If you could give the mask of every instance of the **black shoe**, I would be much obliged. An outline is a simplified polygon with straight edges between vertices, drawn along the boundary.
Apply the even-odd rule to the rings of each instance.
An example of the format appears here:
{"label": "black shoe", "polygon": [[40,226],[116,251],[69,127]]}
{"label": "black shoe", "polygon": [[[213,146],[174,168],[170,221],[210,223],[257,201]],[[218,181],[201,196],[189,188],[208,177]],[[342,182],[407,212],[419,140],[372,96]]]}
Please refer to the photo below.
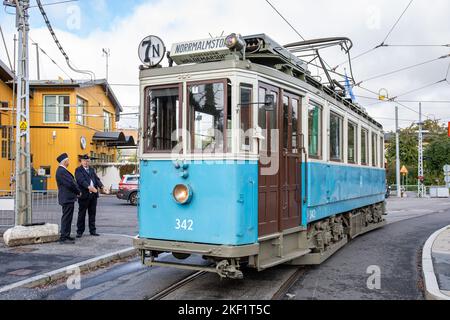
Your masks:
{"label": "black shoe", "polygon": [[68,239],[60,239],[59,242],[61,245],[71,244],[75,244],[75,241]]}
{"label": "black shoe", "polygon": [[91,233],[91,236],[97,237],[101,236],[99,234],[94,232],[95,233]]}
{"label": "black shoe", "polygon": [[81,239],[83,235],[81,234],[77,234],[76,238],[80,239],[80,237]]}
{"label": "black shoe", "polygon": [[69,237],[67,237],[67,240],[71,241],[75,241],[75,238]]}

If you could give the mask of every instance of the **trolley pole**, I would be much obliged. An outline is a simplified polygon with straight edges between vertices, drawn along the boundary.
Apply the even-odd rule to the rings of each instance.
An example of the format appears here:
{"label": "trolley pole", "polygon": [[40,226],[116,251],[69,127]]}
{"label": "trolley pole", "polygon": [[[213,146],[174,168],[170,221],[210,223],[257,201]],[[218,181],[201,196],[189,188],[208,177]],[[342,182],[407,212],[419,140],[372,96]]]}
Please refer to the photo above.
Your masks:
{"label": "trolley pole", "polygon": [[397,105],[395,108],[396,134],[396,175],[397,193],[397,197],[400,198],[402,197],[401,184],[401,175],[400,170],[401,172],[400,155],[400,138],[399,133],[400,135],[399,122],[399,109]]}
{"label": "trolley pole", "polygon": [[31,0],[15,0],[16,13],[17,17],[18,41],[17,74],[17,96],[16,119],[16,148],[15,152],[16,156],[15,163],[15,206],[16,226],[20,226],[27,225],[32,223],[32,198],[31,173],[30,140],[29,79],[29,41],[28,37],[29,27],[29,18],[28,11]]}
{"label": "trolley pole", "polygon": [[422,105],[420,102],[419,107],[419,137],[418,142],[419,140],[419,145],[418,150],[419,148],[418,169],[418,197],[420,198],[424,198],[425,196],[425,189],[423,180],[424,178],[423,157],[423,132],[422,111]]}

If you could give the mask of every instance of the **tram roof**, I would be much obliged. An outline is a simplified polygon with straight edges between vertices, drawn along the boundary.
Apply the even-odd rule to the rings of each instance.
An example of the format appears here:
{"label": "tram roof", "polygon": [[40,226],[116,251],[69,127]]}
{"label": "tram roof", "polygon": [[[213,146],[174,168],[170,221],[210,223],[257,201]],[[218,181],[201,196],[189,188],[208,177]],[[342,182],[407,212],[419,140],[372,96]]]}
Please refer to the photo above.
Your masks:
{"label": "tram roof", "polygon": [[[229,69],[241,69],[253,71],[289,82],[313,92],[322,98],[332,103],[336,100],[359,115],[363,117],[379,128],[383,129],[382,125],[371,117],[363,107],[342,96],[340,93],[326,86],[312,76],[307,67],[307,63],[296,56],[284,47],[265,34],[258,34],[243,37],[247,44],[247,48],[254,49],[246,52],[244,61],[238,57],[231,50],[229,55],[226,59],[219,61],[209,61],[201,63],[189,64],[182,64],[174,66],[161,68],[149,68],[141,67],[140,79],[156,76],[174,75],[180,73],[190,73]],[[249,67],[248,61],[253,62]]]}

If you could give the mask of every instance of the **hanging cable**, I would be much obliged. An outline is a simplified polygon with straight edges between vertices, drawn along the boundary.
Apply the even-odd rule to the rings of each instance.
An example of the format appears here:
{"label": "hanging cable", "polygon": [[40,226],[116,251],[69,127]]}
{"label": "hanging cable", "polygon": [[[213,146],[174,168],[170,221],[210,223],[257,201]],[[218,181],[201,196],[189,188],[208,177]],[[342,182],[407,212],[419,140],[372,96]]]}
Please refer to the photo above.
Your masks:
{"label": "hanging cable", "polygon": [[396,22],[391,29],[383,41],[382,41],[381,45],[384,45],[385,43],[388,39],[399,23],[412,4],[414,0],[411,0],[403,12],[397,20]]}
{"label": "hanging cable", "polygon": [[360,84],[366,82],[377,79],[394,74],[404,71],[408,70],[421,66],[432,63],[433,62],[438,61],[442,59],[445,59],[450,57],[450,53],[449,55],[441,56],[441,57],[430,60],[410,66],[402,68],[389,72],[372,77],[364,80],[360,82]]}
{"label": "hanging cable", "polygon": [[49,31],[51,34],[53,38],[55,43],[64,57],[69,68],[75,72],[78,73],[88,75],[91,77],[91,81],[95,81],[95,75],[92,71],[84,70],[79,70],[73,67],[70,60],[68,55],[67,54],[64,50],[55,33],[53,29],[46,13],[41,2],[41,0],[36,0],[36,2],[47,26]]}
{"label": "hanging cable", "polygon": [[10,67],[11,70],[14,70],[12,62],[10,57],[9,50],[8,50],[4,35],[3,30],[0,24],[0,31],[3,42],[5,49],[5,50]]}
{"label": "hanging cable", "polygon": [[400,97],[408,95],[412,93],[417,92],[422,90],[436,85],[446,81],[446,79],[445,79],[438,81],[424,86],[407,92],[401,94],[396,96],[390,100],[395,100]]}
{"label": "hanging cable", "polygon": [[305,39],[293,25],[284,17],[281,13],[269,0],[265,0],[273,9],[287,24],[291,27],[302,40],[306,41]]}
{"label": "hanging cable", "polygon": [[[42,53],[58,68],[73,82],[75,82],[74,81],[70,75],[56,62],[53,58],[48,55],[46,51],[39,45],[38,48],[41,53]],[[37,45],[37,41],[36,43],[29,35],[29,38],[31,41],[33,45]]]}

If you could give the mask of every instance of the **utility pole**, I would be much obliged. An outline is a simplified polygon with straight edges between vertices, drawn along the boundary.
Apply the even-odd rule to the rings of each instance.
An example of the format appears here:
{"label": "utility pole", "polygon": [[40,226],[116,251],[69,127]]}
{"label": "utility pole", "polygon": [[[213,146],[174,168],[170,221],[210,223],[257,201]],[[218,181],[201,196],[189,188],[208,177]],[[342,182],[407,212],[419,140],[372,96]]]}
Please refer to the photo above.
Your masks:
{"label": "utility pole", "polygon": [[419,145],[418,150],[419,148],[418,169],[418,197],[420,198],[424,198],[425,196],[424,176],[423,157],[423,134],[422,109],[422,105],[420,102],[419,107]]}
{"label": "utility pole", "polygon": [[106,80],[108,83],[109,75],[109,61],[110,53],[110,49],[106,48],[104,48],[102,49],[103,55],[106,59]]}
{"label": "utility pole", "polygon": [[399,109],[397,105],[395,108],[396,134],[396,173],[397,193],[397,197],[400,198],[402,197],[401,182],[401,175],[400,170],[401,172],[400,155],[400,140],[399,133],[400,135],[399,122]]}
{"label": "utility pole", "polygon": [[20,226],[27,225],[32,223],[32,195],[31,178],[30,133],[30,113],[29,106],[30,102],[29,95],[29,41],[28,37],[29,27],[29,18],[28,11],[31,0],[17,0],[13,1],[6,1],[7,4],[16,8],[18,36],[18,48],[16,80],[17,84],[16,128],[15,173],[15,208],[16,226]]}
{"label": "utility pole", "polygon": [[39,48],[39,44],[37,43],[32,44],[36,46],[36,54],[37,70],[37,80],[40,80],[40,61]]}

